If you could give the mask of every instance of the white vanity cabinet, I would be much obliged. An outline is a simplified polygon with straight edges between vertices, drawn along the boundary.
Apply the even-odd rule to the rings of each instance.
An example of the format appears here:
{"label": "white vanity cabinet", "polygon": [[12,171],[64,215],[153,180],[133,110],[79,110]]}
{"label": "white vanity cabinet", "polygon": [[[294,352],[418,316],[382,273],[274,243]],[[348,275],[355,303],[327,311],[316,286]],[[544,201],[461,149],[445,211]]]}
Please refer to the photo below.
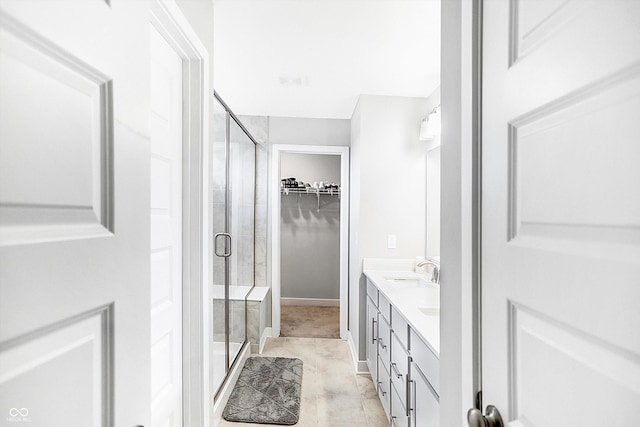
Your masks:
{"label": "white vanity cabinet", "polygon": [[380,398],[388,418],[390,414],[391,404],[391,356],[391,327],[383,315],[381,311],[378,317],[378,373],[377,384]]}
{"label": "white vanity cabinet", "polygon": [[408,407],[409,397],[409,388],[408,390],[410,356],[408,350],[408,340],[409,328],[408,324],[396,308],[392,306],[391,311],[392,330],[391,335],[391,357],[390,372],[392,387],[392,391],[391,420],[392,426],[401,427],[408,427],[410,422]]}
{"label": "white vanity cabinet", "polygon": [[[377,288],[369,281],[367,281],[366,317],[367,321],[366,334],[366,361],[374,384],[386,414],[389,418],[391,407],[390,378],[389,371],[390,367],[389,352],[390,327],[388,321],[390,311],[387,311],[387,318],[380,313],[379,304],[379,293]],[[389,303],[384,301],[383,305],[389,310]]]}
{"label": "white vanity cabinet", "polygon": [[439,427],[439,360],[431,350],[427,344],[421,340],[413,330],[410,330],[411,356],[409,398],[409,411],[411,415],[411,427]]}
{"label": "white vanity cabinet", "polygon": [[418,334],[411,322],[406,319],[394,305],[393,300],[378,289],[372,281],[367,280],[366,329],[366,357],[368,366],[384,410],[393,427],[439,427],[439,358]]}
{"label": "white vanity cabinet", "polygon": [[[409,406],[409,369],[410,357],[407,351],[402,344],[395,329],[392,330],[391,351],[391,359],[390,370],[392,394],[391,409],[391,424],[395,427],[410,427]],[[392,320],[395,328],[395,320]]]}
{"label": "white vanity cabinet", "polygon": [[439,403],[437,395],[427,379],[419,368],[418,365],[412,362],[411,369],[410,396],[409,408],[410,416],[410,427],[439,427]]}
{"label": "white vanity cabinet", "polygon": [[[369,294],[367,298],[366,313],[367,322],[366,337],[367,344],[366,347],[366,361],[374,384],[377,384],[378,375],[377,366],[377,358],[378,354],[377,349],[378,327],[378,308]],[[377,293],[376,295],[376,301],[377,299]]]}

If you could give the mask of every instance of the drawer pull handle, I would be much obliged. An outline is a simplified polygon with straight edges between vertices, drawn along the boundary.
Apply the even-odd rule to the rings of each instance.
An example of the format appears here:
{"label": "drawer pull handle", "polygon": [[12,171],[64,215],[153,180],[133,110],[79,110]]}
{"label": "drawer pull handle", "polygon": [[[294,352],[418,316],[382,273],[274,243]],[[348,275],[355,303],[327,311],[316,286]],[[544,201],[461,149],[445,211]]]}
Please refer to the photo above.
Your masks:
{"label": "drawer pull handle", "polygon": [[379,338],[378,339],[378,340],[382,348],[382,349],[386,349],[387,347],[387,345],[385,345],[381,337]]}
{"label": "drawer pull handle", "polygon": [[382,396],[386,396],[387,392],[383,390],[382,386],[381,388],[382,382],[383,381],[378,381],[378,388],[380,391],[382,395]]}
{"label": "drawer pull handle", "polygon": [[372,344],[375,344],[376,342],[375,326],[376,322],[375,318],[372,318],[372,328],[371,330]]}
{"label": "drawer pull handle", "polygon": [[392,425],[395,427],[397,427],[397,417],[395,416],[393,416],[391,417]]}
{"label": "drawer pull handle", "polygon": [[412,403],[411,386],[414,381],[409,379],[406,383],[406,398],[407,406],[406,404],[407,409],[406,414],[407,416],[411,416],[411,412],[413,411]]}
{"label": "drawer pull handle", "polygon": [[400,374],[397,368],[397,364],[395,363],[391,363],[391,367],[394,372],[395,376],[396,374],[397,379],[401,379],[402,378],[402,374]]}

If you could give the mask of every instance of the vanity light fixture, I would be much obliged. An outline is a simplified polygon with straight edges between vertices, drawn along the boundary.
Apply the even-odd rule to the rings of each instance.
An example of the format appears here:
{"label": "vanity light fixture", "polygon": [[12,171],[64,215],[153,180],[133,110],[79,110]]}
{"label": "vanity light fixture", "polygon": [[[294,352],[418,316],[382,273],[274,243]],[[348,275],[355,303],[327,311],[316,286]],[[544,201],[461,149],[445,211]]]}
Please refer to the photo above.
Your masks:
{"label": "vanity light fixture", "polygon": [[441,130],[441,120],[440,105],[437,105],[421,123],[420,130],[420,135],[419,139],[422,141],[429,141],[433,140],[436,136],[440,134]]}

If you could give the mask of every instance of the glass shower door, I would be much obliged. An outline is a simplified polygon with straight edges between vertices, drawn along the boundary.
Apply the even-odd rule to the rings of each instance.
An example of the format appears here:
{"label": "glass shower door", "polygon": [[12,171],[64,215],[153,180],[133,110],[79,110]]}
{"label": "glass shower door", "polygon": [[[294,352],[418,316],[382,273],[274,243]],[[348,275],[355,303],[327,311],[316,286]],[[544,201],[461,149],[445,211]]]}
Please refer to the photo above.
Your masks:
{"label": "glass shower door", "polygon": [[254,284],[255,187],[255,145],[240,126],[232,119],[230,123],[230,180],[228,184],[229,196],[229,231],[233,238],[233,249],[229,258],[229,290],[230,294],[229,339],[229,351],[232,364],[246,339],[246,299]]}
{"label": "glass shower door", "polygon": [[216,96],[214,111],[214,140],[212,148],[213,164],[212,168],[213,180],[213,227],[214,237],[213,278],[213,341],[211,359],[213,374],[213,390],[217,393],[223,385],[229,371],[246,342],[246,299],[254,284],[255,182],[255,144],[225,104]]}
{"label": "glass shower door", "polygon": [[[227,249],[228,243],[220,238],[221,233],[226,233],[227,227],[226,223],[227,209],[226,195],[227,191],[227,127],[228,115],[226,109],[215,99],[214,104],[214,141],[212,145],[212,200],[213,230],[216,242],[220,247],[216,248],[219,253]],[[212,280],[213,340],[210,359],[213,378],[213,389],[216,393],[223,384],[227,374],[228,365],[226,344],[227,340],[226,293],[226,257],[214,255]]]}

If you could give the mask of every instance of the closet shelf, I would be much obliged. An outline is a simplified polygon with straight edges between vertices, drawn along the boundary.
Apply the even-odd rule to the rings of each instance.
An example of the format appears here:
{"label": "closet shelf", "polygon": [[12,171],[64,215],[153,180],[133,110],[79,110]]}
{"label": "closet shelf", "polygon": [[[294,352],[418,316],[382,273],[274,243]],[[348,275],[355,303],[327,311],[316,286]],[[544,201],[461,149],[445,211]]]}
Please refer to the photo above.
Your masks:
{"label": "closet shelf", "polygon": [[281,194],[286,195],[296,194],[299,200],[300,194],[312,194],[317,196],[317,211],[320,212],[320,195],[328,195],[332,196],[334,195],[340,197],[340,189],[322,189],[310,187],[306,187],[304,188],[281,188]]}
{"label": "closet shelf", "polygon": [[307,194],[328,195],[340,195],[340,189],[321,189],[310,187],[306,187],[304,188],[281,188],[281,194],[287,195],[290,194]]}

